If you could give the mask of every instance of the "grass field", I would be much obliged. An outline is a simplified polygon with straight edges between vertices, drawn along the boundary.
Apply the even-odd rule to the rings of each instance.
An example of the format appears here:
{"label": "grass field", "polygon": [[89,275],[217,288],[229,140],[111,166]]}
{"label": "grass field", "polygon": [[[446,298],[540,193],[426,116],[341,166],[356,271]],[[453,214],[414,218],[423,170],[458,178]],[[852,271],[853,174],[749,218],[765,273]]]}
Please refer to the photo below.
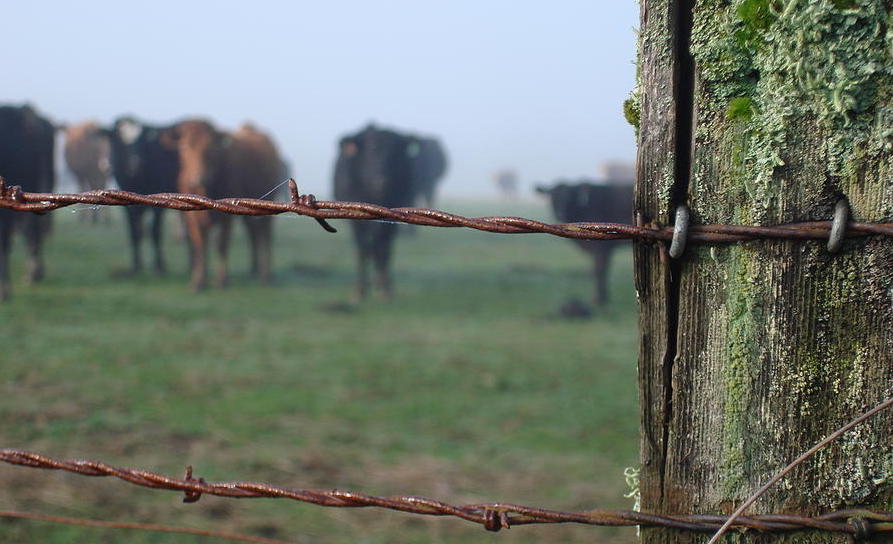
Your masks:
{"label": "grass field", "polygon": [[[638,433],[635,376],[637,325],[629,248],[619,253],[612,270],[613,303],[589,320],[562,320],[556,310],[567,298],[591,296],[588,259],[568,241],[541,235],[497,235],[461,229],[420,228],[397,241],[395,269],[397,300],[348,306],[353,292],[353,253],[347,222],[336,222],[339,234],[326,234],[309,218],[277,217],[274,286],[262,287],[248,279],[243,230],[239,225],[231,258],[232,286],[192,295],[187,286],[185,246],[174,236],[176,216],[167,213],[167,252],[172,274],[113,279],[111,272],[129,263],[121,210],[107,209],[110,226],[82,224],[77,213],[55,212],[53,234],[46,247],[48,278],[38,286],[23,285],[21,240],[15,250],[13,300],[0,308],[2,380],[0,446],[35,450],[57,458],[83,457],[180,476],[188,463],[207,480],[257,480],[295,487],[348,489],[376,494],[416,494],[456,503],[503,501],[558,509],[629,508],[623,468],[637,463]],[[206,496],[194,504],[182,504],[180,494],[139,488],[120,482],[0,465],[0,509],[190,526],[248,533],[303,543],[468,542],[633,542],[635,530],[573,526],[521,526],[495,535],[462,520],[367,509],[333,509],[273,499],[236,500]],[[198,537],[76,527],[0,519],[0,542],[212,542]],[[544,206],[448,202],[442,208],[469,214],[511,214],[549,218]]]}

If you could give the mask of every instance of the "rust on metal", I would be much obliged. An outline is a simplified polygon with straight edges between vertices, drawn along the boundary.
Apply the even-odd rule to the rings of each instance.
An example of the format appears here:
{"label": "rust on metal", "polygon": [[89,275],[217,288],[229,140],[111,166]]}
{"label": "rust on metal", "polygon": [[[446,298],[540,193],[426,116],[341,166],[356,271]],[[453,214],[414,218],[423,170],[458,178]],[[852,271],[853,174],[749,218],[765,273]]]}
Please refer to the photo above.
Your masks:
{"label": "rust on metal", "polygon": [[[592,222],[556,224],[518,217],[504,216],[470,218],[444,211],[425,208],[388,208],[368,203],[335,201],[318,201],[310,195],[299,195],[295,183],[289,203],[247,198],[211,199],[202,195],[174,193],[143,194],[107,189],[72,194],[23,192],[19,187],[9,187],[0,179],[0,208],[20,211],[45,212],[77,204],[118,206],[147,205],[183,211],[211,210],[240,215],[272,215],[292,213],[324,221],[331,219],[384,220],[438,227],[462,227],[502,234],[544,233],[566,238],[600,240],[631,239],[670,242],[673,237],[674,227]],[[771,226],[754,226],[715,224],[689,226],[688,242],[726,243],[762,239],[795,239],[828,240],[831,231],[832,221],[810,221]],[[850,222],[846,222],[845,237],[877,235],[893,237],[893,223]],[[325,229],[332,232],[331,226],[321,222]]]}
{"label": "rust on metal", "polygon": [[[210,482],[193,478],[189,470],[182,480],[146,470],[111,466],[100,461],[88,460],[57,460],[41,454],[15,449],[0,449],[0,461],[15,465],[63,471],[94,477],[110,476],[143,487],[184,492],[189,497],[197,497],[202,494],[236,498],[282,498],[332,507],[376,507],[423,515],[456,517],[476,523],[491,531],[527,524],[577,523],[590,525],[615,526],[665,527],[702,532],[715,532],[729,517],[722,515],[662,515],[626,510],[592,510],[572,512],[552,510],[506,503],[454,505],[429,498],[407,495],[380,497],[357,492],[334,489],[320,490],[293,488],[247,481]],[[838,511],[815,517],[808,517],[785,514],[742,516],[735,520],[733,527],[780,532],[814,529],[857,535],[876,533],[893,533],[893,513],[860,509]],[[863,521],[852,522],[853,517]]]}

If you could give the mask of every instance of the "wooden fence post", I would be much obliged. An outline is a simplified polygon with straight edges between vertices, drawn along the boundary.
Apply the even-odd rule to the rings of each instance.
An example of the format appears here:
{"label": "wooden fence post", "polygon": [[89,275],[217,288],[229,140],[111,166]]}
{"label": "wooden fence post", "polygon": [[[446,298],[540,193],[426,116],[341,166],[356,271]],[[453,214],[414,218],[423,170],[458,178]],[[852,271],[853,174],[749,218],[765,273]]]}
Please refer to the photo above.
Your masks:
{"label": "wooden fence post", "polygon": [[[893,393],[893,240],[876,237],[847,240],[836,255],[815,241],[767,240],[725,245],[690,245],[680,259],[670,259],[655,245],[637,242],[635,256],[641,335],[639,366],[642,434],[642,510],[679,513],[727,513],[776,471],[836,428]],[[639,121],[639,150],[636,210],[640,221],[672,224],[676,206],[689,205],[693,224],[730,223],[761,225],[831,218],[836,204],[845,197],[854,220],[889,221],[893,215],[893,5],[889,0],[641,0],[638,89],[628,117]],[[811,514],[854,506],[893,508],[893,413],[887,412],[842,438],[804,464],[761,499],[751,511]],[[741,536],[745,542],[843,542],[843,536],[817,532]],[[707,537],[663,528],[642,530],[642,542],[703,542]]]}

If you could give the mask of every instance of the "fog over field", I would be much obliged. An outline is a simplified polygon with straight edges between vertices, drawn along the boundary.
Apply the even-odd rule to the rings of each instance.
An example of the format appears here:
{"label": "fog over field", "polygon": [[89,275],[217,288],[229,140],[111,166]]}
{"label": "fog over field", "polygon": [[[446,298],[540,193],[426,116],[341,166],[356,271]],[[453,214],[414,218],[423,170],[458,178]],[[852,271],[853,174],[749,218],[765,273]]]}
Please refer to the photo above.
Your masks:
{"label": "fog over field", "polygon": [[[7,282],[0,282],[0,322],[3,326],[0,444],[63,459],[90,459],[179,477],[188,464],[206,481],[252,480],[296,488],[349,490],[376,495],[426,496],[453,504],[520,504],[566,511],[633,507],[639,448],[636,351],[639,341],[631,243],[605,241],[613,259],[587,245],[545,234],[507,235],[468,229],[332,219],[333,234],[308,217],[234,218],[220,214],[78,204],[43,215],[18,213],[13,241]],[[469,217],[508,216],[553,223],[630,217],[635,141],[621,107],[635,85],[637,2],[468,0],[441,2],[382,1],[122,2],[87,0],[78,3],[18,2],[4,7],[0,104],[32,103],[52,124],[25,108],[2,108],[13,146],[0,147],[1,174],[31,193],[50,191],[49,139],[57,137],[57,192],[80,191],[67,169],[117,173],[120,187],[137,193],[180,192],[261,197],[286,177],[280,156],[264,135],[238,126],[248,120],[272,136],[304,193],[330,200],[337,153],[337,199],[398,207],[423,204],[443,169],[443,144],[450,164],[432,206]],[[281,500],[236,501],[208,495],[196,504],[184,504],[182,494],[143,489],[110,479],[0,464],[0,510],[242,533],[286,542],[492,544],[494,535],[467,521],[366,508],[332,509]],[[0,514],[0,542],[169,544],[211,542],[197,537],[27,521],[5,522]],[[636,529],[549,523],[513,528],[498,535],[500,543],[581,542],[633,543]],[[192,120],[163,131],[118,118],[127,114],[159,126],[201,115],[217,127]],[[533,185],[570,180],[534,194]],[[577,183],[582,177],[613,181],[599,185]],[[369,122],[401,131],[365,130]]]}
{"label": "fog over field", "polygon": [[493,176],[500,168],[517,170],[525,195],[531,183],[562,177],[594,176],[599,161],[634,158],[634,133],[621,116],[621,104],[633,86],[635,43],[638,9],[635,2],[564,1],[555,3],[498,1],[412,2],[405,0],[382,2],[177,2],[166,0],[149,3],[91,1],[74,3],[20,2],[4,7],[4,47],[0,54],[5,70],[0,102],[30,101],[55,120],[69,123],[92,117],[105,122],[128,112],[154,122],[169,122],[191,114],[207,116],[229,129],[249,118],[273,133],[305,189],[329,197],[337,138],[370,122],[441,136],[452,162],[442,188],[443,195],[494,195]]}

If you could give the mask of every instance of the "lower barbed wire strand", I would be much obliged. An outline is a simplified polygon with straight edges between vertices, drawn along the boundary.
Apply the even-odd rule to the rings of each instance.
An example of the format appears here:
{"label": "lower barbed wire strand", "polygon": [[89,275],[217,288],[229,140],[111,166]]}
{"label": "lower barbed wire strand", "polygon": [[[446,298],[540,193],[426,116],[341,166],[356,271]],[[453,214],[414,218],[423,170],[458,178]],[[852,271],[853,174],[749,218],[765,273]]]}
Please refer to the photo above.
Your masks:
{"label": "lower barbed wire strand", "polygon": [[[59,460],[37,453],[14,449],[0,449],[0,461],[27,467],[65,471],[91,477],[111,476],[138,486],[187,493],[186,502],[195,502],[203,494],[234,498],[284,498],[331,507],[377,507],[424,515],[457,517],[479,524],[492,531],[517,525],[565,523],[579,523],[588,525],[662,527],[701,532],[714,532],[728,517],[714,514],[663,515],[627,510],[593,510],[574,512],[558,511],[499,502],[457,506],[430,498],[407,495],[380,497],[344,490],[316,490],[282,487],[264,483],[242,481],[222,482],[208,482],[193,477],[190,467],[184,480],[141,469],[115,467],[99,461],[85,460]],[[866,521],[872,532],[893,532],[893,513],[857,509],[828,513],[821,516],[807,517],[784,514],[752,515],[737,519],[734,527],[770,531],[791,531],[809,529],[853,534],[855,529],[845,521],[857,517]]]}

